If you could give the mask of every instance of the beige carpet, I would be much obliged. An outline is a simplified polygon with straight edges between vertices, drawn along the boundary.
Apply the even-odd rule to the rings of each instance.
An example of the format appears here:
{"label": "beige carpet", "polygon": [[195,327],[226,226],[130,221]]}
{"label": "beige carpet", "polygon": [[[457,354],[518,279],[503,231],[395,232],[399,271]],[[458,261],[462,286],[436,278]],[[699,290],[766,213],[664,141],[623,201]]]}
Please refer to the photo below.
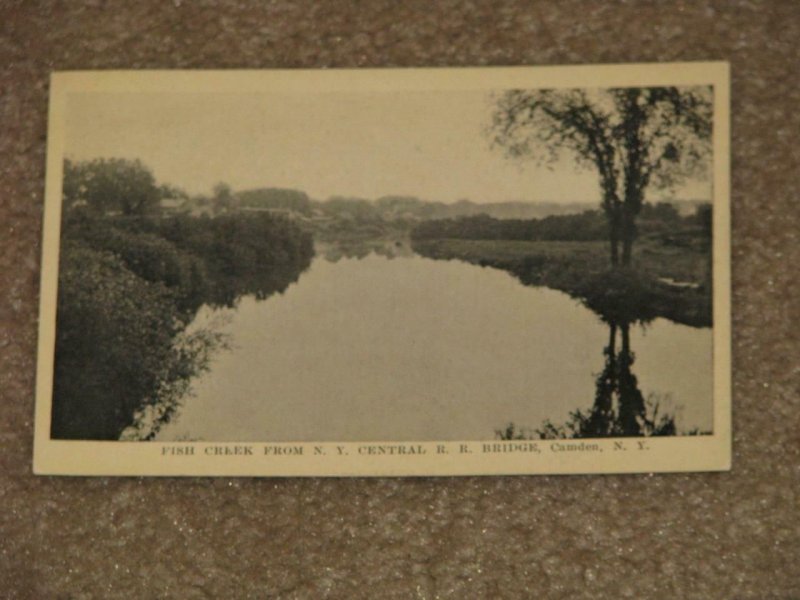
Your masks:
{"label": "beige carpet", "polygon": [[[118,598],[800,598],[800,314],[798,268],[800,261],[800,89],[798,85],[800,4],[792,1],[752,2],[559,1],[545,2],[323,2],[101,1],[0,1],[0,560],[0,597],[41,599]],[[382,480],[116,479],[35,478],[31,474],[32,421],[48,75],[52,69],[334,67],[596,63],[703,59],[731,60],[733,80],[734,467],[728,474]]]}

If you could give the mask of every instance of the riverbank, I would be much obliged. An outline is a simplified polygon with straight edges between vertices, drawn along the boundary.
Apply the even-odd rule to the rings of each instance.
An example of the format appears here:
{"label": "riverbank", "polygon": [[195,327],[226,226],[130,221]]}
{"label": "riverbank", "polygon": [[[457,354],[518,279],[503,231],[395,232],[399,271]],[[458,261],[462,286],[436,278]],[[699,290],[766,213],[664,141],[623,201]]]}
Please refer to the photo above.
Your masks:
{"label": "riverbank", "polygon": [[413,249],[422,256],[445,260],[454,259],[508,271],[526,285],[540,285],[563,291],[581,300],[590,308],[612,320],[649,320],[656,317],[663,317],[675,322],[697,327],[712,326],[709,252],[697,247],[667,244],[657,239],[641,239],[635,246],[632,268],[610,270],[607,243],[599,241],[542,241],[435,239],[413,241]]}
{"label": "riverbank", "polygon": [[260,300],[285,291],[309,266],[314,252],[312,237],[284,218],[267,214],[188,217],[115,216],[75,210],[65,213],[60,260],[56,354],[51,437],[55,439],[117,440],[144,413],[154,414],[151,431],[140,432],[142,440],[153,436],[161,425],[169,422],[188,392],[190,381],[206,369],[212,351],[223,343],[214,331],[186,329],[202,305],[234,307],[243,295]]}

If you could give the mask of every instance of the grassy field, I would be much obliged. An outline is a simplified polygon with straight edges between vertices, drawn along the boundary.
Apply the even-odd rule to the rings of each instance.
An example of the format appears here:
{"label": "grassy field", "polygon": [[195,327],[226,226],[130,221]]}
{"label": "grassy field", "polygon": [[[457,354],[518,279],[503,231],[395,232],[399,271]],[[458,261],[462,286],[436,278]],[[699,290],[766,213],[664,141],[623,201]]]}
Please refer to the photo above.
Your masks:
{"label": "grassy field", "polygon": [[668,243],[656,238],[646,238],[636,242],[632,267],[611,272],[607,242],[596,241],[583,242],[443,239],[414,241],[413,247],[416,252],[434,259],[455,259],[509,271],[527,285],[542,285],[561,290],[581,299],[589,306],[606,317],[627,320],[644,320],[659,317],[694,326],[711,326],[711,291],[709,253],[701,244],[682,244]]}

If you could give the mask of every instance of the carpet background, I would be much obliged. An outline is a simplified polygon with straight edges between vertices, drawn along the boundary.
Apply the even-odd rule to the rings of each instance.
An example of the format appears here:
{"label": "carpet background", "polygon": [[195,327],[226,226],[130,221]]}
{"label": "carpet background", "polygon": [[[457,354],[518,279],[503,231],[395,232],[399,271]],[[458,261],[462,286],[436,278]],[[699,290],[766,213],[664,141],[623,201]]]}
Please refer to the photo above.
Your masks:
{"label": "carpet background", "polygon": [[[377,1],[67,1],[0,0],[0,487],[0,597],[22,599],[145,598],[800,598],[800,363],[799,242],[800,90],[796,80],[800,54],[800,3],[790,1],[667,2]],[[79,479],[31,476],[33,399],[48,76],[51,70],[126,68],[220,68],[529,65],[710,59],[732,61],[733,169],[734,471],[721,474],[424,479]]]}

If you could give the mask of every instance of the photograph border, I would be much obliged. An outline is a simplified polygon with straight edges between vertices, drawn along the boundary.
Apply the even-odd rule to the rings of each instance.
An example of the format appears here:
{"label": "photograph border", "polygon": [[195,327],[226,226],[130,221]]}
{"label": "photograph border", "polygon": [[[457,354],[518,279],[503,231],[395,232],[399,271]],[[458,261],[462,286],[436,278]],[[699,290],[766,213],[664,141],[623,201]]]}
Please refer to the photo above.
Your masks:
{"label": "photograph border", "polygon": [[[730,68],[727,62],[688,62],[534,67],[416,68],[332,70],[114,71],[57,72],[51,75],[42,251],[33,469],[39,475],[187,476],[435,476],[465,475],[566,474],[722,471],[731,469],[731,339]],[[69,95],[79,93],[185,92],[292,93],[395,91],[433,91],[633,87],[713,85],[713,434],[665,437],[557,440],[382,442],[171,442],[71,441],[50,439],[53,382],[66,106]]]}

